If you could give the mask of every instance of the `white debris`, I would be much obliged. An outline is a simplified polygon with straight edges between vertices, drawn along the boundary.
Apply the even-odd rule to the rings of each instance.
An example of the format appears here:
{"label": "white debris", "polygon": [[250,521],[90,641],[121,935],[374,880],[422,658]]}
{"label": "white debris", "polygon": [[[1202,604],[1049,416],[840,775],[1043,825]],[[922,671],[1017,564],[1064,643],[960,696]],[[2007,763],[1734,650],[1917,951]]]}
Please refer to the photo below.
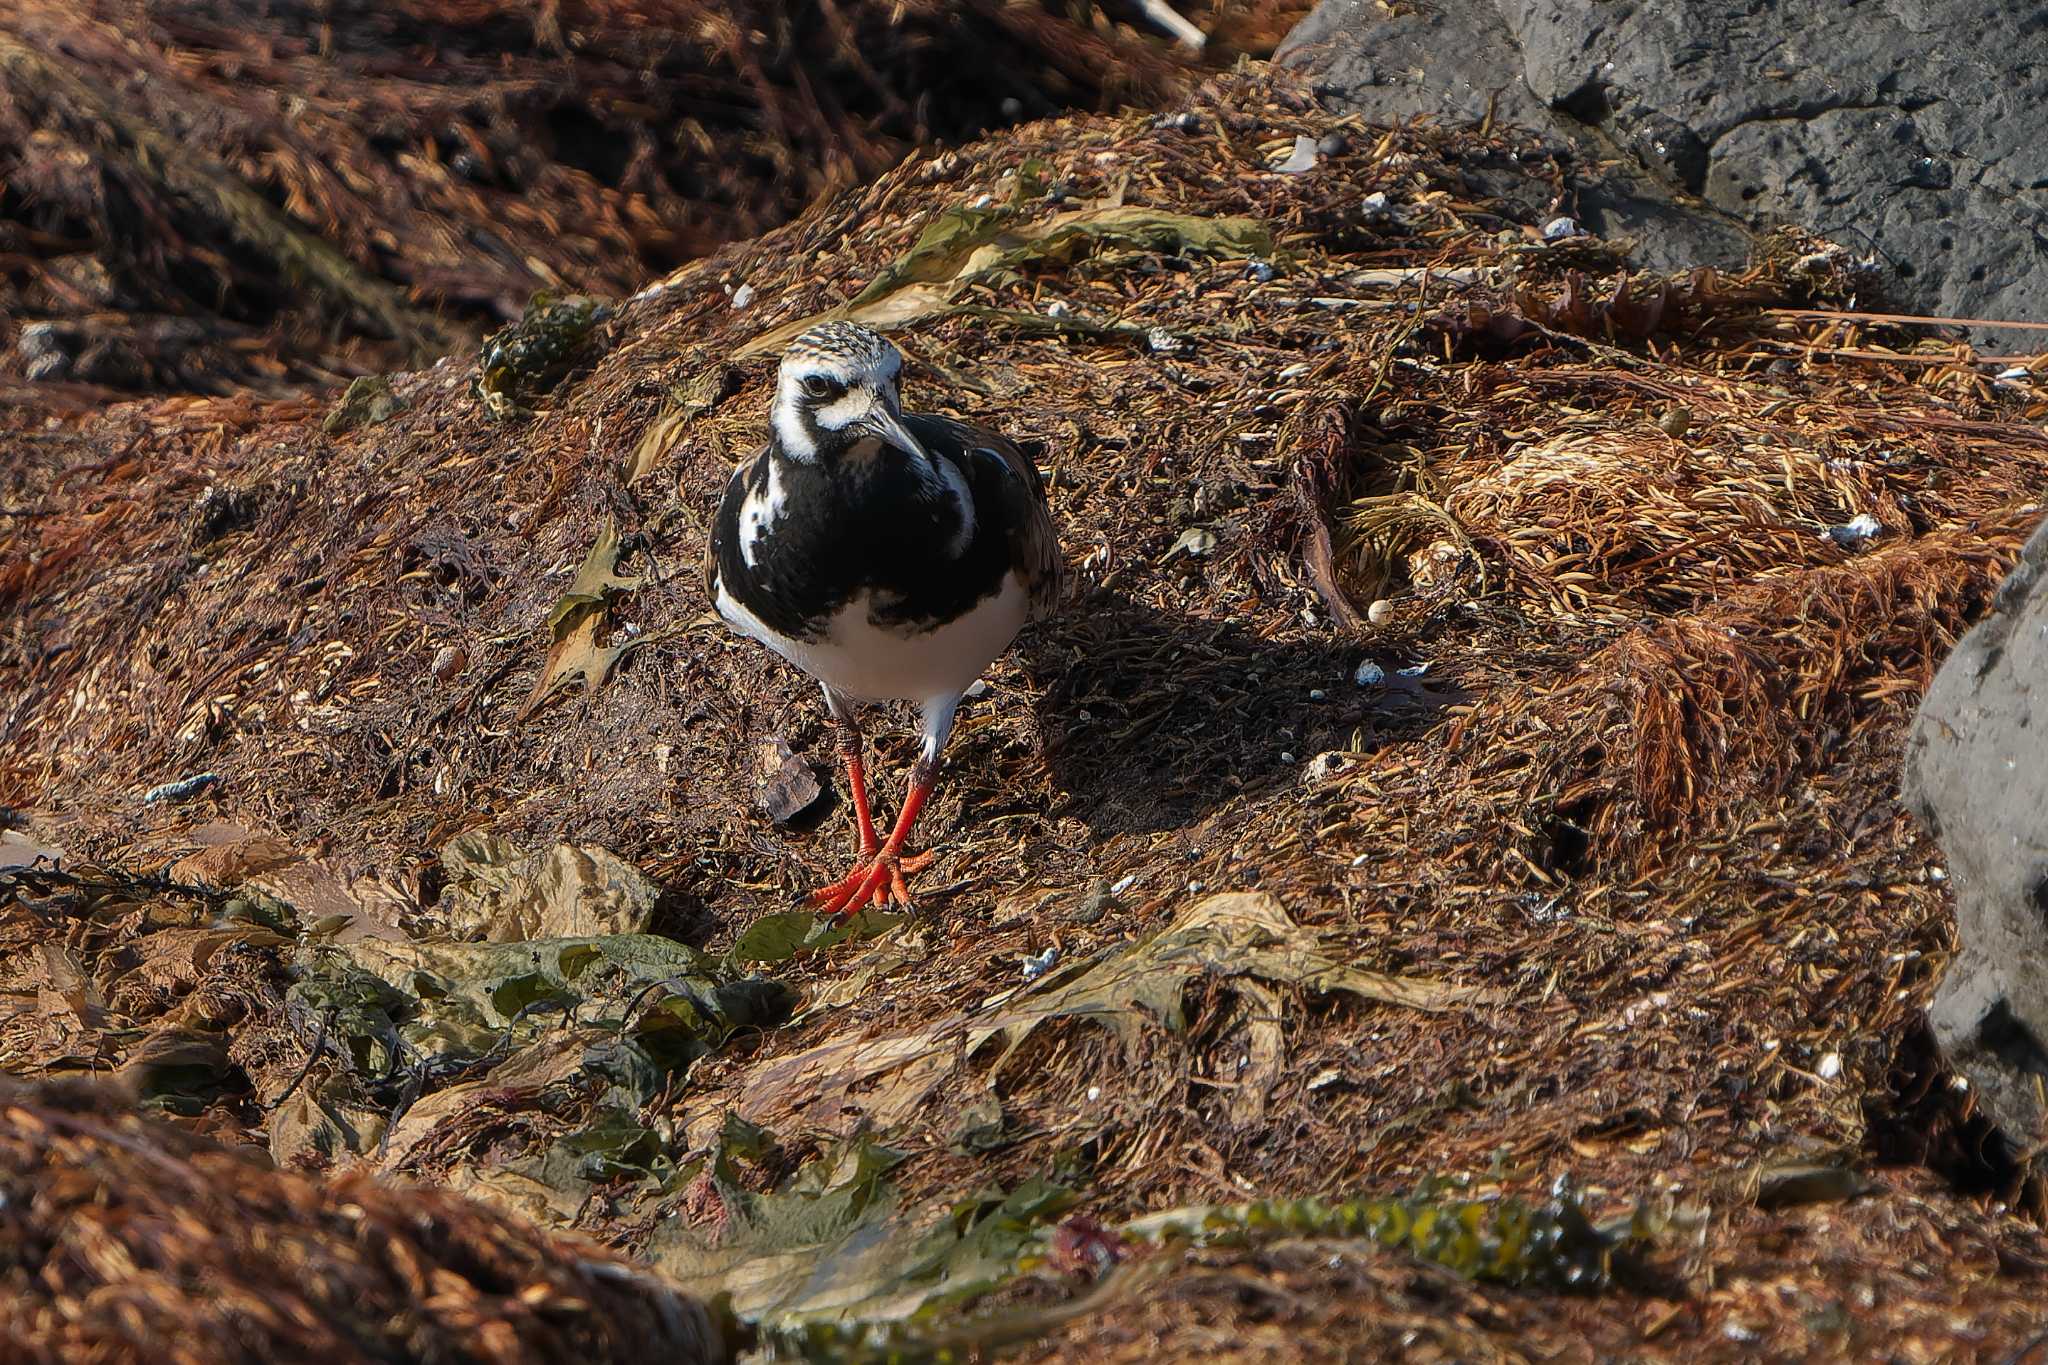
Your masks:
{"label": "white debris", "polygon": [[1182,532],[1168,552],[1168,558],[1184,553],[1190,557],[1199,558],[1206,556],[1216,547],[1218,540],[1214,532],[1204,527],[1192,527]]}
{"label": "white debris", "polygon": [[1027,955],[1023,958],[1021,972],[1023,980],[1027,983],[1035,981],[1047,973],[1058,961],[1060,954],[1057,946],[1049,946],[1041,953],[1034,955]]}
{"label": "white debris", "polygon": [[1999,372],[1994,378],[2003,381],[2016,381],[2027,380],[2032,377],[2031,372],[2025,365],[2015,365]]}
{"label": "white debris", "polygon": [[1050,302],[1046,308],[1046,316],[1056,319],[1068,317],[1072,311],[1071,307],[1066,301],[1057,299]]}
{"label": "white debris", "polygon": [[733,308],[737,310],[745,309],[755,298],[756,292],[750,283],[745,283],[738,288],[733,295],[731,300]]}
{"label": "white debris", "polygon": [[985,680],[978,679],[966,689],[963,695],[964,699],[973,700],[986,695],[990,687]]}
{"label": "white debris", "polygon": [[1420,664],[1403,667],[1397,670],[1399,675],[1405,677],[1419,677],[1425,674],[1431,666],[1428,661]]}
{"label": "white debris", "polygon": [[1311,689],[1308,695],[1310,700],[1318,702],[1322,701],[1326,699],[1326,692],[1321,689]]}
{"label": "white debris", "polygon": [[1145,335],[1147,348],[1152,352],[1167,354],[1176,353],[1182,349],[1183,341],[1168,330],[1161,327],[1155,327],[1148,330]]}
{"label": "white debris", "polygon": [[1842,1066],[1842,1060],[1839,1054],[1831,1052],[1823,1056],[1817,1064],[1816,1073],[1822,1080],[1832,1080],[1841,1074]]}
{"label": "white debris", "polygon": [[1110,886],[1110,896],[1115,897],[1120,896],[1139,880],[1136,873],[1126,875]]}
{"label": "white debris", "polygon": [[1368,622],[1375,626],[1384,626],[1394,616],[1394,605],[1391,600],[1382,598],[1374,601],[1368,606],[1367,615]]}
{"label": "white debris", "polygon": [[1281,174],[1302,174],[1312,169],[1318,164],[1319,156],[1315,140],[1297,135],[1292,151],[1288,158],[1274,169]]}
{"label": "white debris", "polygon": [[1845,523],[1827,527],[1819,534],[1844,548],[1855,548],[1881,534],[1883,529],[1881,523],[1870,513],[1861,513]]}
{"label": "white debris", "polygon": [[1372,687],[1384,684],[1386,675],[1383,667],[1374,661],[1366,660],[1359,665],[1354,673],[1353,682],[1360,687]]}
{"label": "white debris", "polygon": [[1347,767],[1351,756],[1343,751],[1327,751],[1317,755],[1307,765],[1305,771],[1307,778],[1314,782],[1323,782],[1340,773]]}
{"label": "white debris", "polygon": [[1568,216],[1560,216],[1547,222],[1542,230],[1543,241],[1555,242],[1567,239],[1581,234],[1581,229],[1574,219]]}

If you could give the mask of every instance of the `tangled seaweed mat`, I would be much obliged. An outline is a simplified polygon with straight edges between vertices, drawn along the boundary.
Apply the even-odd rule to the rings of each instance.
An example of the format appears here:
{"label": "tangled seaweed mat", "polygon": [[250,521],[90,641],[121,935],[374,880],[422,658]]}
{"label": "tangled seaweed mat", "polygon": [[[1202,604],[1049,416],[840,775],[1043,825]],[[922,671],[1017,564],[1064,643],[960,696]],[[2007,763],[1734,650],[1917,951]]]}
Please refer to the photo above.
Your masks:
{"label": "tangled seaweed mat", "polygon": [[[820,1197],[863,1139],[888,1148],[889,1205],[971,1234],[1004,1207],[1055,1248],[976,1305],[912,1325],[1056,1357],[1996,1357],[2038,1330],[2048,1253],[1915,1030],[1952,933],[1936,852],[1895,804],[1896,750],[1916,697],[2040,516],[2048,409],[2027,383],[1993,382],[1954,343],[1774,310],[1869,303],[1870,275],[1844,249],[1785,235],[1740,276],[1636,280],[1612,243],[1540,240],[1564,171],[1513,136],[1336,124],[1299,91],[1246,74],[1209,86],[1180,120],[1086,118],[1036,124],[905,167],[645,290],[594,331],[580,367],[502,422],[482,413],[467,361],[393,377],[390,415],[330,432],[314,404],[179,400],[107,410],[0,471],[0,594],[9,613],[2,800],[33,814],[17,838],[152,874],[271,838],[293,859],[246,893],[231,876],[67,888],[16,877],[4,926],[21,1067],[124,1069],[151,1102],[310,1163],[363,1164],[466,1190],[634,1251],[720,1244],[746,1195]],[[707,619],[695,572],[718,487],[759,436],[773,359],[741,348],[800,319],[879,299],[911,286],[910,401],[1000,422],[1045,465],[1076,586],[1060,618],[1023,641],[965,713],[924,833],[939,848],[916,919],[872,918],[824,939],[790,913],[794,892],[842,869],[846,814],[784,830],[755,808],[755,752],[772,739],[829,776],[832,747],[811,687]],[[1425,1197],[1446,1176],[1461,1199],[1546,1202],[1562,1176],[1593,1227],[1644,1214],[1655,1276],[1584,1294],[1471,1280],[1316,1219],[1250,1220],[1276,1236],[1144,1252],[1131,1221],[1177,1209]],[[609,849],[659,885],[648,937],[680,940],[666,966],[519,943],[460,946],[498,965],[462,991],[389,965],[404,931],[448,928],[441,848],[486,828],[528,858],[557,843]],[[1061,214],[1120,208],[1259,229],[1147,239],[1046,233]],[[1222,951],[1174,938],[1212,896],[1250,893],[1278,908],[1255,937]],[[873,728],[882,805],[914,747],[895,722]],[[1168,979],[1068,996],[1178,943]],[[981,1031],[1048,1000],[1082,1004],[995,1040]],[[277,1097],[320,1139],[278,1149]],[[1334,132],[1343,144],[1297,175],[1272,168]],[[720,1023],[721,991],[759,1007],[750,1025]],[[653,1049],[648,1013],[684,1046]]]}
{"label": "tangled seaweed mat", "polygon": [[360,1175],[323,1183],[269,1169],[245,1154],[137,1116],[108,1089],[73,1083],[32,1087],[6,1082],[0,1090],[0,1341],[11,1361],[52,1363],[92,1360],[358,1362],[366,1359],[519,1362],[649,1358],[697,1362],[722,1357],[723,1341],[712,1316],[650,1275],[580,1237],[548,1234],[440,1190],[395,1188]]}
{"label": "tangled seaweed mat", "polygon": [[[0,18],[0,395],[37,407],[87,409],[119,391],[293,392],[439,353],[450,337],[517,316],[528,295],[545,287],[628,293],[650,275],[783,222],[822,196],[881,174],[916,146],[1067,109],[1107,110],[1174,99],[1200,74],[1200,63],[1129,6],[980,0],[838,0],[813,6],[668,0],[355,0],[282,7],[259,0],[196,0],[169,7],[133,0],[10,0]],[[1184,0],[1180,7],[1212,34],[1206,64],[1268,53],[1308,7],[1307,0]]]}

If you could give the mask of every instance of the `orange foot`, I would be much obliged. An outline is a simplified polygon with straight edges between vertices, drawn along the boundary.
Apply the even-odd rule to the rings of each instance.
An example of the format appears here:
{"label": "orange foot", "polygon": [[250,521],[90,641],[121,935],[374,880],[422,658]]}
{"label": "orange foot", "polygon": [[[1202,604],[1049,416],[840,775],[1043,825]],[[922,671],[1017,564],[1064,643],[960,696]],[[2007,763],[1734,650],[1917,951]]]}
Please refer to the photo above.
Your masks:
{"label": "orange foot", "polygon": [[912,856],[891,855],[885,852],[862,862],[845,878],[809,893],[805,900],[811,908],[823,914],[843,918],[872,906],[886,906],[892,897],[900,905],[908,907],[912,904],[905,880],[906,876],[920,871],[932,861],[934,854],[930,851]]}

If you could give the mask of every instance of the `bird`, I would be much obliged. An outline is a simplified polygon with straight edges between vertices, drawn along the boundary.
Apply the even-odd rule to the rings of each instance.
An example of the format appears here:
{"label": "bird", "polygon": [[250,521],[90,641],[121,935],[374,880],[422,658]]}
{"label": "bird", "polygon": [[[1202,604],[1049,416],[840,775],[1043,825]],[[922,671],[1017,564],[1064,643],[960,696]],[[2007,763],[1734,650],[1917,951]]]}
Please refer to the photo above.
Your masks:
{"label": "bird", "polygon": [[[820,685],[847,775],[859,842],[853,871],[807,896],[812,908],[834,918],[890,903],[913,905],[905,877],[927,866],[932,854],[905,855],[907,839],[937,780],[956,712],[966,692],[1029,622],[1050,616],[1060,597],[1064,569],[1044,484],[1032,459],[1002,434],[949,417],[904,412],[899,393],[904,360],[896,346],[871,329],[848,321],[827,321],[799,332],[781,358],[764,447],[736,467],[723,491],[706,551],[704,586],[724,622],[811,676]],[[878,839],[866,784],[860,707],[895,700],[915,702],[922,718],[921,745],[902,807],[886,840]]]}

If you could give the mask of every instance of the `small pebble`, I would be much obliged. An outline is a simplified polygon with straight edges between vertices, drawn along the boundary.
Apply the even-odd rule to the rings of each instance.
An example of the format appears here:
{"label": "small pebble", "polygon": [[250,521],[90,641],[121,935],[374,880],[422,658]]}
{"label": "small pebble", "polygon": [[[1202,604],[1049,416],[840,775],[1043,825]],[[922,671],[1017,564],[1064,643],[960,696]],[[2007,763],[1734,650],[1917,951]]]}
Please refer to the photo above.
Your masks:
{"label": "small pebble", "polygon": [[1822,1080],[1831,1080],[1840,1075],[1842,1068],[1842,1060],[1839,1054],[1830,1052],[1821,1058],[1816,1069],[1816,1073]]}
{"label": "small pebble", "polygon": [[741,285],[732,296],[732,307],[737,310],[742,310],[749,306],[753,300],[756,292],[750,283]]}
{"label": "small pebble", "polygon": [[432,670],[436,678],[444,682],[451,680],[459,674],[467,664],[465,652],[453,645],[444,645],[436,653],[432,662]]}
{"label": "small pebble", "polygon": [[1556,242],[1580,235],[1581,229],[1574,219],[1568,216],[1559,216],[1546,223],[1541,232],[1545,242]]}
{"label": "small pebble", "polygon": [[1342,132],[1330,132],[1316,142],[1316,149],[1321,156],[1332,157],[1341,155],[1349,149],[1348,140]]}
{"label": "small pebble", "polygon": [[1283,751],[1280,756],[1282,762],[1290,764],[1295,761],[1295,755],[1289,751]]}
{"label": "small pebble", "polygon": [[999,106],[1002,115],[1006,120],[1015,121],[1021,118],[1023,113],[1022,101],[1012,96],[1003,98]]}
{"label": "small pebble", "polygon": [[1245,274],[1254,281],[1260,283],[1270,282],[1275,276],[1276,271],[1270,262],[1255,257],[1248,260],[1245,269]]}
{"label": "small pebble", "polygon": [[1384,598],[1373,601],[1368,608],[1367,617],[1370,624],[1377,626],[1383,626],[1391,620],[1394,614],[1394,604],[1389,600]]}
{"label": "small pebble", "polygon": [[1064,318],[1070,315],[1072,310],[1070,305],[1065,301],[1056,299],[1048,304],[1045,311],[1047,316],[1055,319]]}
{"label": "small pebble", "polygon": [[1310,701],[1323,701],[1326,697],[1325,691],[1321,689],[1313,689],[1308,693]]}
{"label": "small pebble", "polygon": [[1369,687],[1382,685],[1385,680],[1385,672],[1382,666],[1370,659],[1360,664],[1354,674],[1354,683],[1360,687]]}
{"label": "small pebble", "polygon": [[1128,874],[1115,882],[1110,888],[1110,896],[1115,897],[1120,896],[1130,888],[1138,879],[1137,874]]}

